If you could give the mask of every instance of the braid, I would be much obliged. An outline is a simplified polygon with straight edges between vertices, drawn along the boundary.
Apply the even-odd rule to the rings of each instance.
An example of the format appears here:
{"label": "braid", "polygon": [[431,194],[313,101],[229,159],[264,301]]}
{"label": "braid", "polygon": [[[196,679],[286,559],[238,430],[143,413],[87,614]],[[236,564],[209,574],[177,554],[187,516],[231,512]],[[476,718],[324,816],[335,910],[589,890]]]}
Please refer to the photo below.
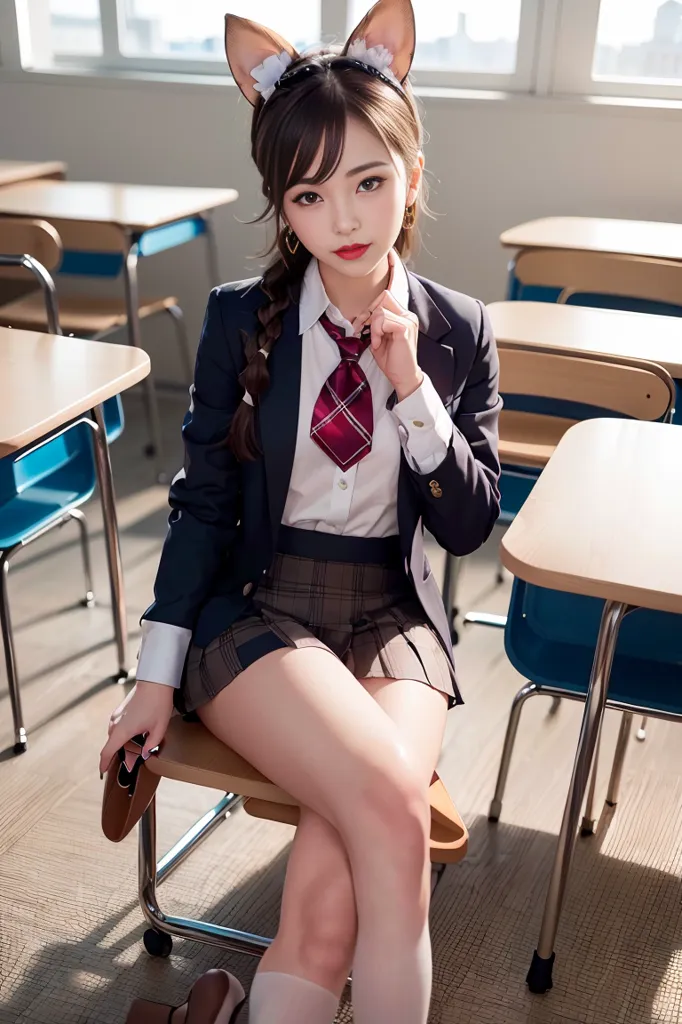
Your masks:
{"label": "braid", "polygon": [[[240,377],[240,382],[257,406],[260,396],[266,392],[270,381],[266,355],[270,354],[281,333],[284,313],[290,307],[292,290],[301,281],[311,255],[299,244],[297,254],[292,255],[286,250],[283,231],[277,241],[278,256],[265,271],[261,283],[261,289],[269,300],[256,311],[259,324],[255,333],[246,339],[245,350],[247,364]],[[256,438],[254,421],[255,407],[243,400],[234,415],[227,440],[228,445],[238,461],[252,461],[261,454]]]}

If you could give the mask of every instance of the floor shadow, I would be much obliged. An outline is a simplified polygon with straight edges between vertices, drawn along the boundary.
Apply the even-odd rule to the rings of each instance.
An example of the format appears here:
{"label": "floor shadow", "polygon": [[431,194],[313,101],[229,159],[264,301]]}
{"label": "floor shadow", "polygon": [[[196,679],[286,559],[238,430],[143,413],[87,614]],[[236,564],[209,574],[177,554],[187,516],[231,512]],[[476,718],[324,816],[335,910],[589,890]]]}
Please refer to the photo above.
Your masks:
{"label": "floor shadow", "polygon": [[[678,877],[600,854],[600,838],[579,842],[559,933],[554,988],[545,998],[529,994],[524,978],[536,940],[556,836],[501,823],[493,827],[481,816],[471,826],[470,854],[463,863],[448,868],[434,896],[431,918],[434,964],[434,992],[429,1024],[471,1024],[489,1021],[504,1024],[585,1022],[589,1024],[643,1024],[673,1020],[664,995],[679,954],[680,888]],[[123,1024],[129,1003],[137,995],[168,1002],[181,1002],[195,977],[211,966],[222,966],[241,977],[247,991],[258,961],[202,944],[176,939],[170,960],[153,960],[140,944],[144,928],[132,894],[124,906],[90,931],[41,946],[21,984],[0,1010],[0,1022],[63,1024],[67,1021],[86,1021],[90,1024]],[[284,849],[266,866],[231,887],[229,893],[206,906],[202,879],[187,873],[180,889],[180,910],[209,920],[265,935],[275,932],[288,848]],[[230,863],[230,823],[222,827],[222,841],[202,868],[209,871],[210,889],[220,888],[220,863]],[[162,908],[177,913],[178,894],[172,878],[159,892]],[[348,1005],[341,1005],[337,1022],[353,1020]],[[132,911],[133,923],[120,930]]]}
{"label": "floor shadow", "polygon": [[[109,689],[113,690],[118,685],[111,674],[91,684],[88,688],[79,693],[72,699],[51,713],[49,717],[25,723],[29,736],[29,743],[37,739],[41,731],[66,715],[74,709],[84,704],[99,692]],[[0,762],[8,760],[15,756],[12,745],[0,751]],[[7,704],[7,711],[9,715],[9,694],[0,696],[0,708],[5,700]],[[41,681],[42,673],[29,681],[29,684]],[[21,690],[25,688],[26,679],[21,681]],[[102,646],[107,646],[109,642],[105,644],[95,645],[94,650]],[[126,692],[121,688],[120,695],[122,700]],[[66,664],[72,659],[67,659]]]}

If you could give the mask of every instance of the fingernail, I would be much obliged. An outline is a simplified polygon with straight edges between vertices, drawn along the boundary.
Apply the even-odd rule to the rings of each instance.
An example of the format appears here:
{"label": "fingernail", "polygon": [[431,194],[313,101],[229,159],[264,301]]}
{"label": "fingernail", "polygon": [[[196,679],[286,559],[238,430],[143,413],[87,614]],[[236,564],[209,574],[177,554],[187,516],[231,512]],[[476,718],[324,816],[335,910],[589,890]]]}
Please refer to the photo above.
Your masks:
{"label": "fingernail", "polygon": [[144,761],[148,760],[151,755],[151,751],[149,751],[145,753],[143,751],[142,756],[142,757]]}
{"label": "fingernail", "polygon": [[100,780],[102,780],[104,779],[104,775],[100,770]]}

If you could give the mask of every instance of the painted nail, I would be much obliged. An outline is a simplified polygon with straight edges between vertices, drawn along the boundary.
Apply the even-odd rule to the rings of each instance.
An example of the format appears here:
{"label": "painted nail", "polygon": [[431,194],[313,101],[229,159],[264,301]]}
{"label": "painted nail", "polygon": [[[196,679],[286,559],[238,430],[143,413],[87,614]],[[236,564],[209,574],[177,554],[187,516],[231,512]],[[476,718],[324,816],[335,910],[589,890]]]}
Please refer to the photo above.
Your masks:
{"label": "painted nail", "polygon": [[100,770],[100,780],[102,780],[104,779],[104,775]]}

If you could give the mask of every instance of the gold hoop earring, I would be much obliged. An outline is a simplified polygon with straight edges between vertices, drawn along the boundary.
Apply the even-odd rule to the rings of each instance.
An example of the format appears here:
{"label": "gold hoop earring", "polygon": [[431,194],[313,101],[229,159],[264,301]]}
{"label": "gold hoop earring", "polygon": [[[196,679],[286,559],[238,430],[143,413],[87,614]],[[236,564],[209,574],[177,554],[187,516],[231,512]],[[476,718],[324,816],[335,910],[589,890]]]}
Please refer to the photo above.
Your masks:
{"label": "gold hoop earring", "polygon": [[[301,242],[291,229],[292,228],[286,227],[284,234],[284,238],[286,246],[291,255],[295,255]],[[295,238],[295,244],[292,246],[291,240]]]}
{"label": "gold hoop earring", "polygon": [[402,225],[403,229],[410,229],[414,227],[416,220],[416,202],[410,206],[406,207]]}

